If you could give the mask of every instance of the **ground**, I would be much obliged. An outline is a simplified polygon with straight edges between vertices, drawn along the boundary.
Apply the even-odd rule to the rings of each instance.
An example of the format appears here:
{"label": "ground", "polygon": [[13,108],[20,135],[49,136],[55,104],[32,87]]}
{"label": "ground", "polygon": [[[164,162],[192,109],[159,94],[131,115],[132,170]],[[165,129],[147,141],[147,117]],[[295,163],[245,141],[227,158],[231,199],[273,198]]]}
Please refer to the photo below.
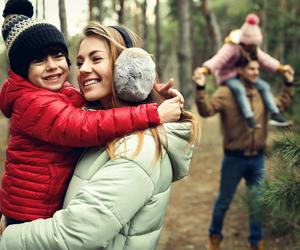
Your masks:
{"label": "ground", "polygon": [[[201,121],[202,133],[200,142],[196,145],[193,158],[191,163],[189,176],[183,180],[174,183],[172,189],[170,202],[163,231],[161,237],[158,250],[205,250],[207,241],[207,233],[210,221],[212,207],[218,191],[219,183],[219,175],[220,165],[222,158],[222,139],[219,127],[219,118],[216,116]],[[243,191],[243,184],[241,184],[226,217],[224,228],[224,239],[222,243],[222,250],[250,250],[247,240],[247,213],[241,198]],[[268,233],[266,237],[267,250],[295,250],[296,248],[292,246],[292,243],[282,238],[276,238]],[[0,117],[0,163],[3,167],[4,145],[7,139],[7,124],[6,120]]]}

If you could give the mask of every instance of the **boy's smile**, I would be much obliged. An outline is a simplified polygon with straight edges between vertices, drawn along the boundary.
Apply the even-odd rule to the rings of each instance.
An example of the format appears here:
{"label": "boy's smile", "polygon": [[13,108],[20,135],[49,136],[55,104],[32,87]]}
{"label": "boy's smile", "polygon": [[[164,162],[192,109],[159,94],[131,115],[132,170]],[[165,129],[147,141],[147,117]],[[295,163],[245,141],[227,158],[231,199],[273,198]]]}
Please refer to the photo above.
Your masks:
{"label": "boy's smile", "polygon": [[48,89],[52,91],[59,91],[62,87],[68,76],[69,72],[69,67],[67,61],[65,57],[62,53],[59,53],[55,55],[49,55],[42,59],[31,62],[29,66],[28,73],[28,80],[33,84],[40,87]]}

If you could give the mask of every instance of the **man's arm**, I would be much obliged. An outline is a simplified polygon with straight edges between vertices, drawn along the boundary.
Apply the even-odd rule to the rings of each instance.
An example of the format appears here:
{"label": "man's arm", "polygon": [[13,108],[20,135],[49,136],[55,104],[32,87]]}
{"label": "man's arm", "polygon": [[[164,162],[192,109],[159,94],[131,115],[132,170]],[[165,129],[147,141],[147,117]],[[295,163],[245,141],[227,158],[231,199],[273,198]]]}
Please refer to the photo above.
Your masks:
{"label": "man's arm", "polygon": [[196,97],[196,103],[199,114],[203,117],[207,117],[212,116],[219,112],[221,112],[224,106],[224,99],[221,94],[221,91],[218,89],[214,94],[212,98],[210,98],[205,90],[197,90]]}

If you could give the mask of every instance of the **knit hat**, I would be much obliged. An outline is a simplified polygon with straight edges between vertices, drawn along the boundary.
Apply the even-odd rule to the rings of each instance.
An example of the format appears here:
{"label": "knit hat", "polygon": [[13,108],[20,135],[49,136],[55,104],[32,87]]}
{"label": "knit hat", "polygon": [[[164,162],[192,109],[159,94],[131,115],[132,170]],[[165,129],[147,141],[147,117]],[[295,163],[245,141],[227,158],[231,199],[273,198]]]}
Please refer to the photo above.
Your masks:
{"label": "knit hat", "polygon": [[246,18],[245,22],[241,28],[241,31],[240,42],[249,45],[257,45],[261,44],[262,40],[262,34],[260,29],[258,25],[259,23],[259,19],[257,15],[253,14],[249,14]]}
{"label": "knit hat", "polygon": [[62,34],[55,26],[48,23],[31,18],[33,15],[33,7],[31,2],[27,0],[9,0],[6,4],[5,8],[3,12],[4,22],[2,26],[2,35],[6,45],[10,66],[11,69],[16,73],[26,78],[29,65],[31,61],[40,57],[43,50],[48,48],[51,46],[58,46],[62,48],[68,61],[68,49]]}
{"label": "knit hat", "polygon": [[140,48],[127,48],[120,54],[115,63],[114,77],[115,89],[120,99],[125,101],[132,102],[140,102],[145,100],[149,95],[153,87],[155,81],[156,75],[155,64],[151,57],[149,53],[144,50]]}

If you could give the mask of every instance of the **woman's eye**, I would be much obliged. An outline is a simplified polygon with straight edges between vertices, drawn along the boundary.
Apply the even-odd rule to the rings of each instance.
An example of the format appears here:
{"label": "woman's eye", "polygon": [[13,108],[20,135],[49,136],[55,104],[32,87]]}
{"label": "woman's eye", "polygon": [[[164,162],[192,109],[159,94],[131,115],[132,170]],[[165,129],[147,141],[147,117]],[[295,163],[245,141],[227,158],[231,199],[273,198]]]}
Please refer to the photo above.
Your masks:
{"label": "woman's eye", "polygon": [[93,60],[95,62],[99,62],[104,58],[100,57],[94,57]]}
{"label": "woman's eye", "polygon": [[81,67],[83,63],[81,61],[77,61],[76,64],[79,69]]}

